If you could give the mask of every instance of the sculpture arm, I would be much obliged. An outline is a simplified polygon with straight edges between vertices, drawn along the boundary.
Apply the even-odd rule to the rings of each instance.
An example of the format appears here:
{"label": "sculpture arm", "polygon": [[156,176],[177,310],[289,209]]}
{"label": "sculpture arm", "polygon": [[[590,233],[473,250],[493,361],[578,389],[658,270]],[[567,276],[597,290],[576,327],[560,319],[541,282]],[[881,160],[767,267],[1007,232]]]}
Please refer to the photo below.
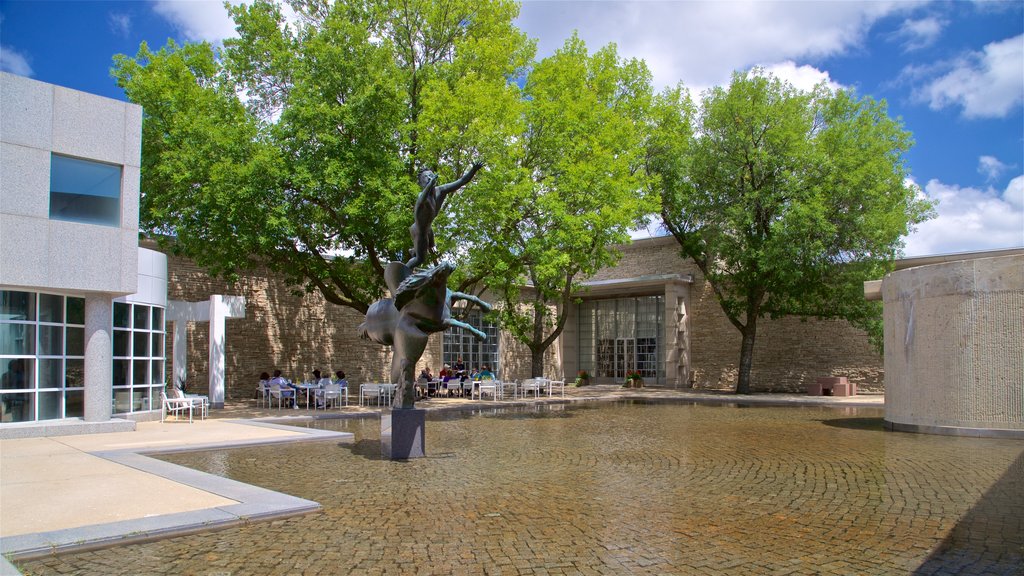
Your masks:
{"label": "sculpture arm", "polygon": [[436,193],[439,207],[443,202],[444,198],[448,193],[453,192],[459,188],[470,182],[475,175],[483,166],[483,162],[477,161],[471,167],[464,175],[457,180],[450,183],[441,185],[436,187]]}

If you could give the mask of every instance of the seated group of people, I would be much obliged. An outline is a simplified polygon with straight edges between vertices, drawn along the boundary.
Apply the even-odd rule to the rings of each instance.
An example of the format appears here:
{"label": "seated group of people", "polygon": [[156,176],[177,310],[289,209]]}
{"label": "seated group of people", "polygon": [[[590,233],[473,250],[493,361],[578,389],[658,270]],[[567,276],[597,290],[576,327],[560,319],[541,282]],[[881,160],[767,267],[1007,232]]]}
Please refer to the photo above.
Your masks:
{"label": "seated group of people", "polygon": [[[287,400],[289,404],[297,408],[296,400],[297,398],[296,390],[299,388],[289,380],[283,377],[281,370],[273,370],[273,378],[266,372],[261,373],[260,378],[261,386],[272,386],[277,385],[282,391],[282,400]],[[343,388],[347,388],[348,384],[344,371],[337,370],[333,379],[328,375],[323,375],[319,369],[312,370],[312,383],[320,385],[322,387],[328,384],[336,384]],[[326,399],[323,395],[318,394],[317,399],[318,407],[324,407]]]}
{"label": "seated group of people", "polygon": [[[496,377],[487,364],[483,364],[482,367],[467,370],[461,360],[456,363],[454,368],[448,364],[444,364],[438,376],[435,378],[429,367],[425,367],[419,375],[418,380],[422,383],[427,383],[436,381],[440,381],[450,396],[454,393],[463,394],[463,389],[461,383],[467,380],[473,381],[478,380],[494,380]],[[457,381],[461,385],[456,387],[449,387],[447,383],[451,381]]]}

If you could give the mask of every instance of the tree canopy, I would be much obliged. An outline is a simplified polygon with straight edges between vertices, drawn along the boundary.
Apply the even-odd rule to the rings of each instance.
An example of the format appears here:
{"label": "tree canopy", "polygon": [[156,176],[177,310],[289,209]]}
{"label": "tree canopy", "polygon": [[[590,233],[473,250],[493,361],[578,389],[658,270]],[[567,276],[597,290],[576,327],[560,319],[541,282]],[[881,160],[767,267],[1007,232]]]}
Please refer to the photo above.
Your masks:
{"label": "tree canopy", "polygon": [[735,73],[728,88],[718,87],[705,92],[690,135],[693,107],[686,98],[662,98],[659,109],[662,119],[649,164],[661,196],[663,223],[678,241],[683,255],[692,259],[704,275],[728,319],[742,334],[737,392],[748,393],[758,318],[790,315],[845,318],[862,325],[878,317],[879,310],[863,298],[862,281],[882,277],[902,250],[901,237],[930,215],[930,204],[916,197],[916,189],[906,183],[907,172],[902,155],[911,147],[911,137],[897,120],[888,117],[885,104],[846,90],[832,91],[821,85],[807,93],[756,69],[746,73]]}
{"label": "tree canopy", "polygon": [[459,222],[470,228],[469,268],[502,298],[497,310],[503,328],[531,350],[533,376],[543,375],[543,354],[560,335],[580,281],[618,258],[613,246],[629,241],[629,231],[646,215],[657,210],[657,195],[648,194],[641,163],[651,91],[650,73],[641,61],[620,59],[613,44],[589,54],[584,42],[574,35],[551,56],[538,62],[529,72],[512,121],[506,124],[518,127],[505,138],[501,149],[488,156],[490,170],[480,182],[481,192],[463,200]]}
{"label": "tree canopy", "polygon": [[441,175],[460,174],[481,151],[472,147],[474,140],[438,139],[441,132],[421,119],[424,109],[469,108],[473,117],[487,118],[519,94],[514,82],[532,59],[533,45],[512,23],[519,6],[506,0],[328,2],[324,0],[291,0],[297,20],[287,21],[279,4],[258,0],[251,4],[228,7],[240,35],[217,50],[207,44],[167,45],[155,53],[144,43],[134,58],[118,55],[112,72],[130,100],[144,107],[141,224],[144,230],[172,239],[171,247],[215,273],[230,278],[242,270],[264,265],[290,284],[321,292],[328,301],[362,311],[383,293],[382,267],[410,247],[408,228],[416,195],[415,172],[421,167],[440,168]]}

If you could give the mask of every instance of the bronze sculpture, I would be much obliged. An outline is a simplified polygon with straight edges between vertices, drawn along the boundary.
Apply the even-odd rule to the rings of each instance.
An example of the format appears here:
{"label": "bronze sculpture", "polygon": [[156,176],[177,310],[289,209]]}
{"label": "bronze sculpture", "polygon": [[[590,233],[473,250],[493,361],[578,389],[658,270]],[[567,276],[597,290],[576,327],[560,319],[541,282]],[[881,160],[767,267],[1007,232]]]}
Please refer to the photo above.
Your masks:
{"label": "bronze sculpture", "polygon": [[487,336],[478,330],[451,317],[451,303],[457,300],[466,300],[475,303],[486,311],[492,309],[489,304],[472,295],[449,290],[447,286],[448,277],[455,268],[455,264],[444,262],[423,270],[414,270],[415,266],[426,261],[434,244],[432,223],[442,207],[447,195],[468,183],[483,165],[477,161],[464,175],[454,182],[438,186],[436,174],[428,170],[421,172],[419,180],[422,190],[416,202],[415,221],[410,228],[414,249],[413,257],[406,263],[391,261],[385,269],[384,278],[392,297],[376,301],[368,309],[365,320],[359,327],[359,336],[392,347],[393,353],[390,375],[392,383],[397,384],[397,391],[393,403],[394,409],[412,409],[415,404],[414,382],[416,365],[426,347],[430,334],[443,331],[453,326],[469,330],[480,341]]}

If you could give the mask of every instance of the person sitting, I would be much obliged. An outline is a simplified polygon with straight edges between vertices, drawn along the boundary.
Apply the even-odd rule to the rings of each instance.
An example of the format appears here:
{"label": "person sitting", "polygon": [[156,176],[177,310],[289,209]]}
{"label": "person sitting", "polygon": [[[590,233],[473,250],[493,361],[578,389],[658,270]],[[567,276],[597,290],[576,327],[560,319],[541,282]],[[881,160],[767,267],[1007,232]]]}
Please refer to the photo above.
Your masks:
{"label": "person sitting", "polygon": [[495,376],[487,364],[484,364],[482,369],[477,375],[476,379],[481,380],[494,380]]}
{"label": "person sitting", "polygon": [[297,408],[296,398],[296,394],[295,390],[289,381],[283,377],[281,371],[278,369],[274,369],[273,376],[269,382],[270,386],[278,386],[281,392],[281,401],[288,400],[293,407]]}
{"label": "person sitting", "polygon": [[334,383],[340,385],[341,388],[347,388],[348,384],[346,377],[345,372],[341,370],[337,370],[335,373],[335,378]]}
{"label": "person sitting", "polygon": [[421,372],[418,379],[428,382],[434,380],[434,378],[428,365]]}
{"label": "person sitting", "polygon": [[321,373],[321,371],[317,368],[312,371],[313,378],[312,381],[315,384],[319,383],[322,378]]}
{"label": "person sitting", "polygon": [[446,381],[452,374],[449,364],[444,364],[439,374],[439,379]]}

